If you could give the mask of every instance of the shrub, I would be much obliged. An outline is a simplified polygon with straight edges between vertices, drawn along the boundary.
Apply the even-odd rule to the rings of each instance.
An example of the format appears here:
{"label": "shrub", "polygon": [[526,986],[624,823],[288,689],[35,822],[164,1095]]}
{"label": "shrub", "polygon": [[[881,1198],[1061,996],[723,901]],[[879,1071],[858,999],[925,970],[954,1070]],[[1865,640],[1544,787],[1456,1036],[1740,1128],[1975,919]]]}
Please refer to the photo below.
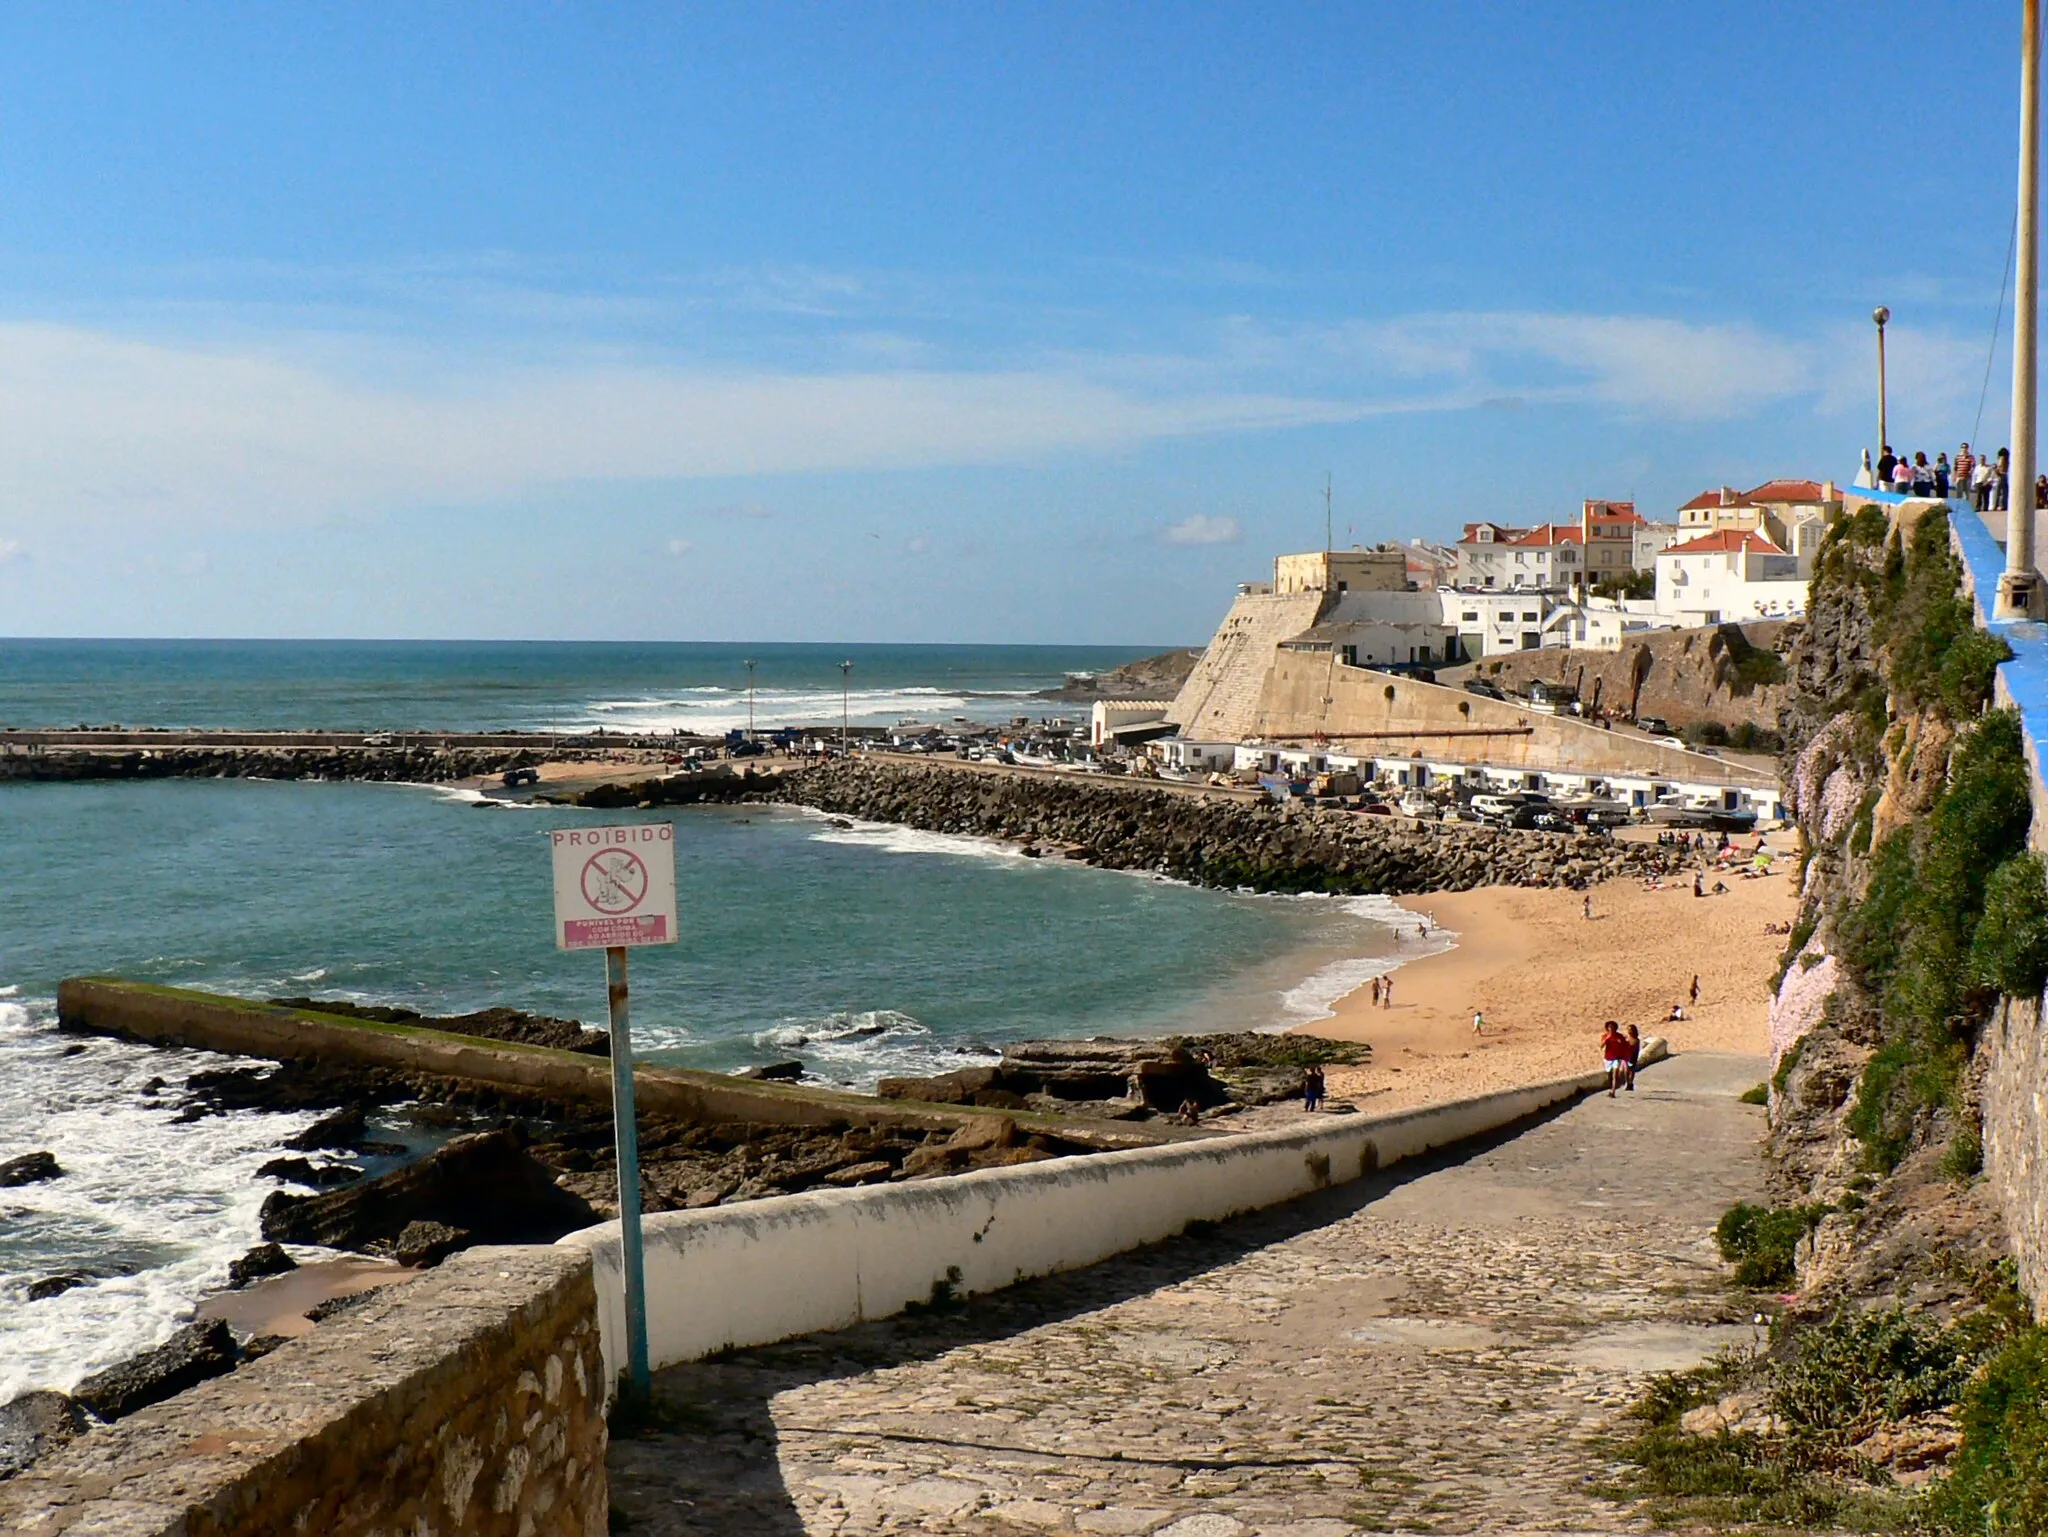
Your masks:
{"label": "shrub", "polygon": [[1828,1211],[1825,1206],[1765,1207],[1739,1202],[1726,1211],[1716,1226],[1715,1237],[1724,1259],[1735,1262],[1734,1284],[1751,1289],[1771,1289],[1791,1285],[1796,1279],[1796,1248]]}
{"label": "shrub", "polygon": [[1738,1097],[1741,1103],[1760,1106],[1768,1104],[1769,1094],[1769,1086],[1764,1083],[1759,1083],[1743,1091]]}
{"label": "shrub", "polygon": [[1983,1150],[1980,1132],[1973,1126],[1966,1126],[1958,1131],[1944,1150],[1939,1162],[1939,1171],[1944,1177],[1965,1184],[1981,1173],[1983,1165]]}
{"label": "shrub", "polygon": [[1684,730],[1685,737],[1696,745],[1727,746],[1731,738],[1729,728],[1721,722],[1709,720],[1701,720],[1688,725]]}
{"label": "shrub", "polygon": [[2033,1326],[2022,1331],[1987,1361],[1980,1376],[1962,1394],[1958,1417],[1963,1439],[1950,1474],[1927,1497],[1929,1525],[1940,1531],[2000,1537],[2032,1537],[2048,1530],[2048,1329]]}
{"label": "shrub", "polygon": [[1972,1362],[1954,1336],[1895,1307],[1879,1311],[1844,1310],[1800,1334],[1796,1353],[1781,1367],[1771,1393],[1772,1409],[1794,1430],[1837,1445],[1855,1442],[1882,1425],[1955,1404],[1969,1378]]}
{"label": "shrub", "polygon": [[2048,984],[2048,872],[2039,856],[2024,852],[1999,864],[1985,884],[1984,910],[1971,944],[1970,963],[1974,980],[2010,998],[2037,998]]}
{"label": "shrub", "polygon": [[1941,664],[1938,679],[1938,690],[1943,703],[1953,718],[1964,719],[1981,712],[1990,699],[1997,667],[2013,655],[2010,647],[2002,638],[1973,629],[1954,640]]}

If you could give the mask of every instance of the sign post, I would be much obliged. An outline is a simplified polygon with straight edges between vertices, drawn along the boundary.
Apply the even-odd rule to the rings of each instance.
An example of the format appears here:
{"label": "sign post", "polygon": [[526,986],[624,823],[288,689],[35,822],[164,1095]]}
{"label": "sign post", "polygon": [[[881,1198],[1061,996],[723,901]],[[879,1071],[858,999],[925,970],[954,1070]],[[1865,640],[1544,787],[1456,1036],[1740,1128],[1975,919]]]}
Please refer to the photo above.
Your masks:
{"label": "sign post", "polygon": [[645,1300],[639,1168],[628,989],[627,950],[630,946],[675,943],[678,937],[672,824],[643,823],[624,826],[556,829],[550,833],[557,947],[564,950],[605,949],[629,1380],[629,1393],[644,1402],[651,1388]]}

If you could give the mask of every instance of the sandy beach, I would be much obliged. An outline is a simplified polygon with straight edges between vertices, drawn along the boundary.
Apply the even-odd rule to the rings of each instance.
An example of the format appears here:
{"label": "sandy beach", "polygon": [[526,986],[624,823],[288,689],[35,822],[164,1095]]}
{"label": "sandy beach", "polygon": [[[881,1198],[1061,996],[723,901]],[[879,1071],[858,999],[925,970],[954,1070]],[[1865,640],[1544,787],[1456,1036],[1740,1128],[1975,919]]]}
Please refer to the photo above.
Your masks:
{"label": "sandy beach", "polygon": [[[1373,1045],[1372,1065],[1329,1069],[1329,1093],[1372,1112],[1444,1100],[1599,1066],[1600,1024],[1610,1017],[1665,1037],[1675,1050],[1764,1052],[1771,977],[1786,939],[1765,929],[1796,917],[1795,860],[1780,856],[1775,874],[1751,881],[1727,876],[1726,894],[1694,898],[1689,881],[1654,892],[1631,880],[1592,888],[1593,919],[1583,917],[1583,893],[1560,889],[1491,888],[1403,900],[1402,905],[1459,936],[1453,949],[1402,964],[1395,973],[1391,1008],[1375,1008],[1368,985],[1337,1001],[1334,1017],[1299,1026],[1300,1032]],[[1664,1022],[1673,1004],[1687,1005],[1683,1022]],[[1697,1010],[1686,1002],[1695,974],[1701,987]],[[1484,1012],[1484,1032],[1474,1035],[1473,1010]]]}

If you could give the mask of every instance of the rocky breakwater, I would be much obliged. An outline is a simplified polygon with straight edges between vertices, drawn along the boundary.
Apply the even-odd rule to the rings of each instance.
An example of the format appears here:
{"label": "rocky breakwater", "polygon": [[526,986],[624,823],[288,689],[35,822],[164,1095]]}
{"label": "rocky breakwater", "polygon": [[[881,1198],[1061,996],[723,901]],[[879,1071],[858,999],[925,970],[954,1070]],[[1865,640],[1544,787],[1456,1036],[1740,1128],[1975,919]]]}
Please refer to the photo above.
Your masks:
{"label": "rocky breakwater", "polygon": [[838,762],[783,775],[754,792],[756,797],[865,820],[1018,842],[1106,868],[1154,871],[1195,884],[1258,890],[1408,894],[1498,885],[1575,887],[1680,868],[1676,850],[1609,839],[1493,829],[1185,793],[1137,784],[987,773],[941,766]]}
{"label": "rocky breakwater", "polygon": [[142,780],[184,778],[375,781],[379,782],[446,783],[540,763],[545,754],[527,749],[397,746],[382,748],[230,746],[224,745],[105,749],[69,749],[0,753],[0,781]]}

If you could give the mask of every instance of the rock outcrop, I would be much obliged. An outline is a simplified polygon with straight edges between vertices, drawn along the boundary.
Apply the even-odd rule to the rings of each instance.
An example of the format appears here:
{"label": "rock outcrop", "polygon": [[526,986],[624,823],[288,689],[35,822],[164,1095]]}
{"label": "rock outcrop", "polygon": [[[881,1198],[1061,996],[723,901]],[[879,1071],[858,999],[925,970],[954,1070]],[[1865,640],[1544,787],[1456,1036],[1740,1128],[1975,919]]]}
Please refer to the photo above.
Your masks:
{"label": "rock outcrop", "polygon": [[407,1167],[357,1185],[308,1198],[275,1191],[266,1201],[261,1216],[265,1240],[388,1253],[412,1223],[433,1222],[463,1231],[468,1242],[547,1243],[599,1219],[588,1203],[560,1188],[545,1169],[527,1155],[518,1136],[503,1130],[461,1137]]}
{"label": "rock outcrop", "polygon": [[233,1369],[237,1359],[237,1348],[227,1322],[217,1319],[184,1327],[163,1344],[84,1379],[71,1396],[99,1420],[111,1422]]}

